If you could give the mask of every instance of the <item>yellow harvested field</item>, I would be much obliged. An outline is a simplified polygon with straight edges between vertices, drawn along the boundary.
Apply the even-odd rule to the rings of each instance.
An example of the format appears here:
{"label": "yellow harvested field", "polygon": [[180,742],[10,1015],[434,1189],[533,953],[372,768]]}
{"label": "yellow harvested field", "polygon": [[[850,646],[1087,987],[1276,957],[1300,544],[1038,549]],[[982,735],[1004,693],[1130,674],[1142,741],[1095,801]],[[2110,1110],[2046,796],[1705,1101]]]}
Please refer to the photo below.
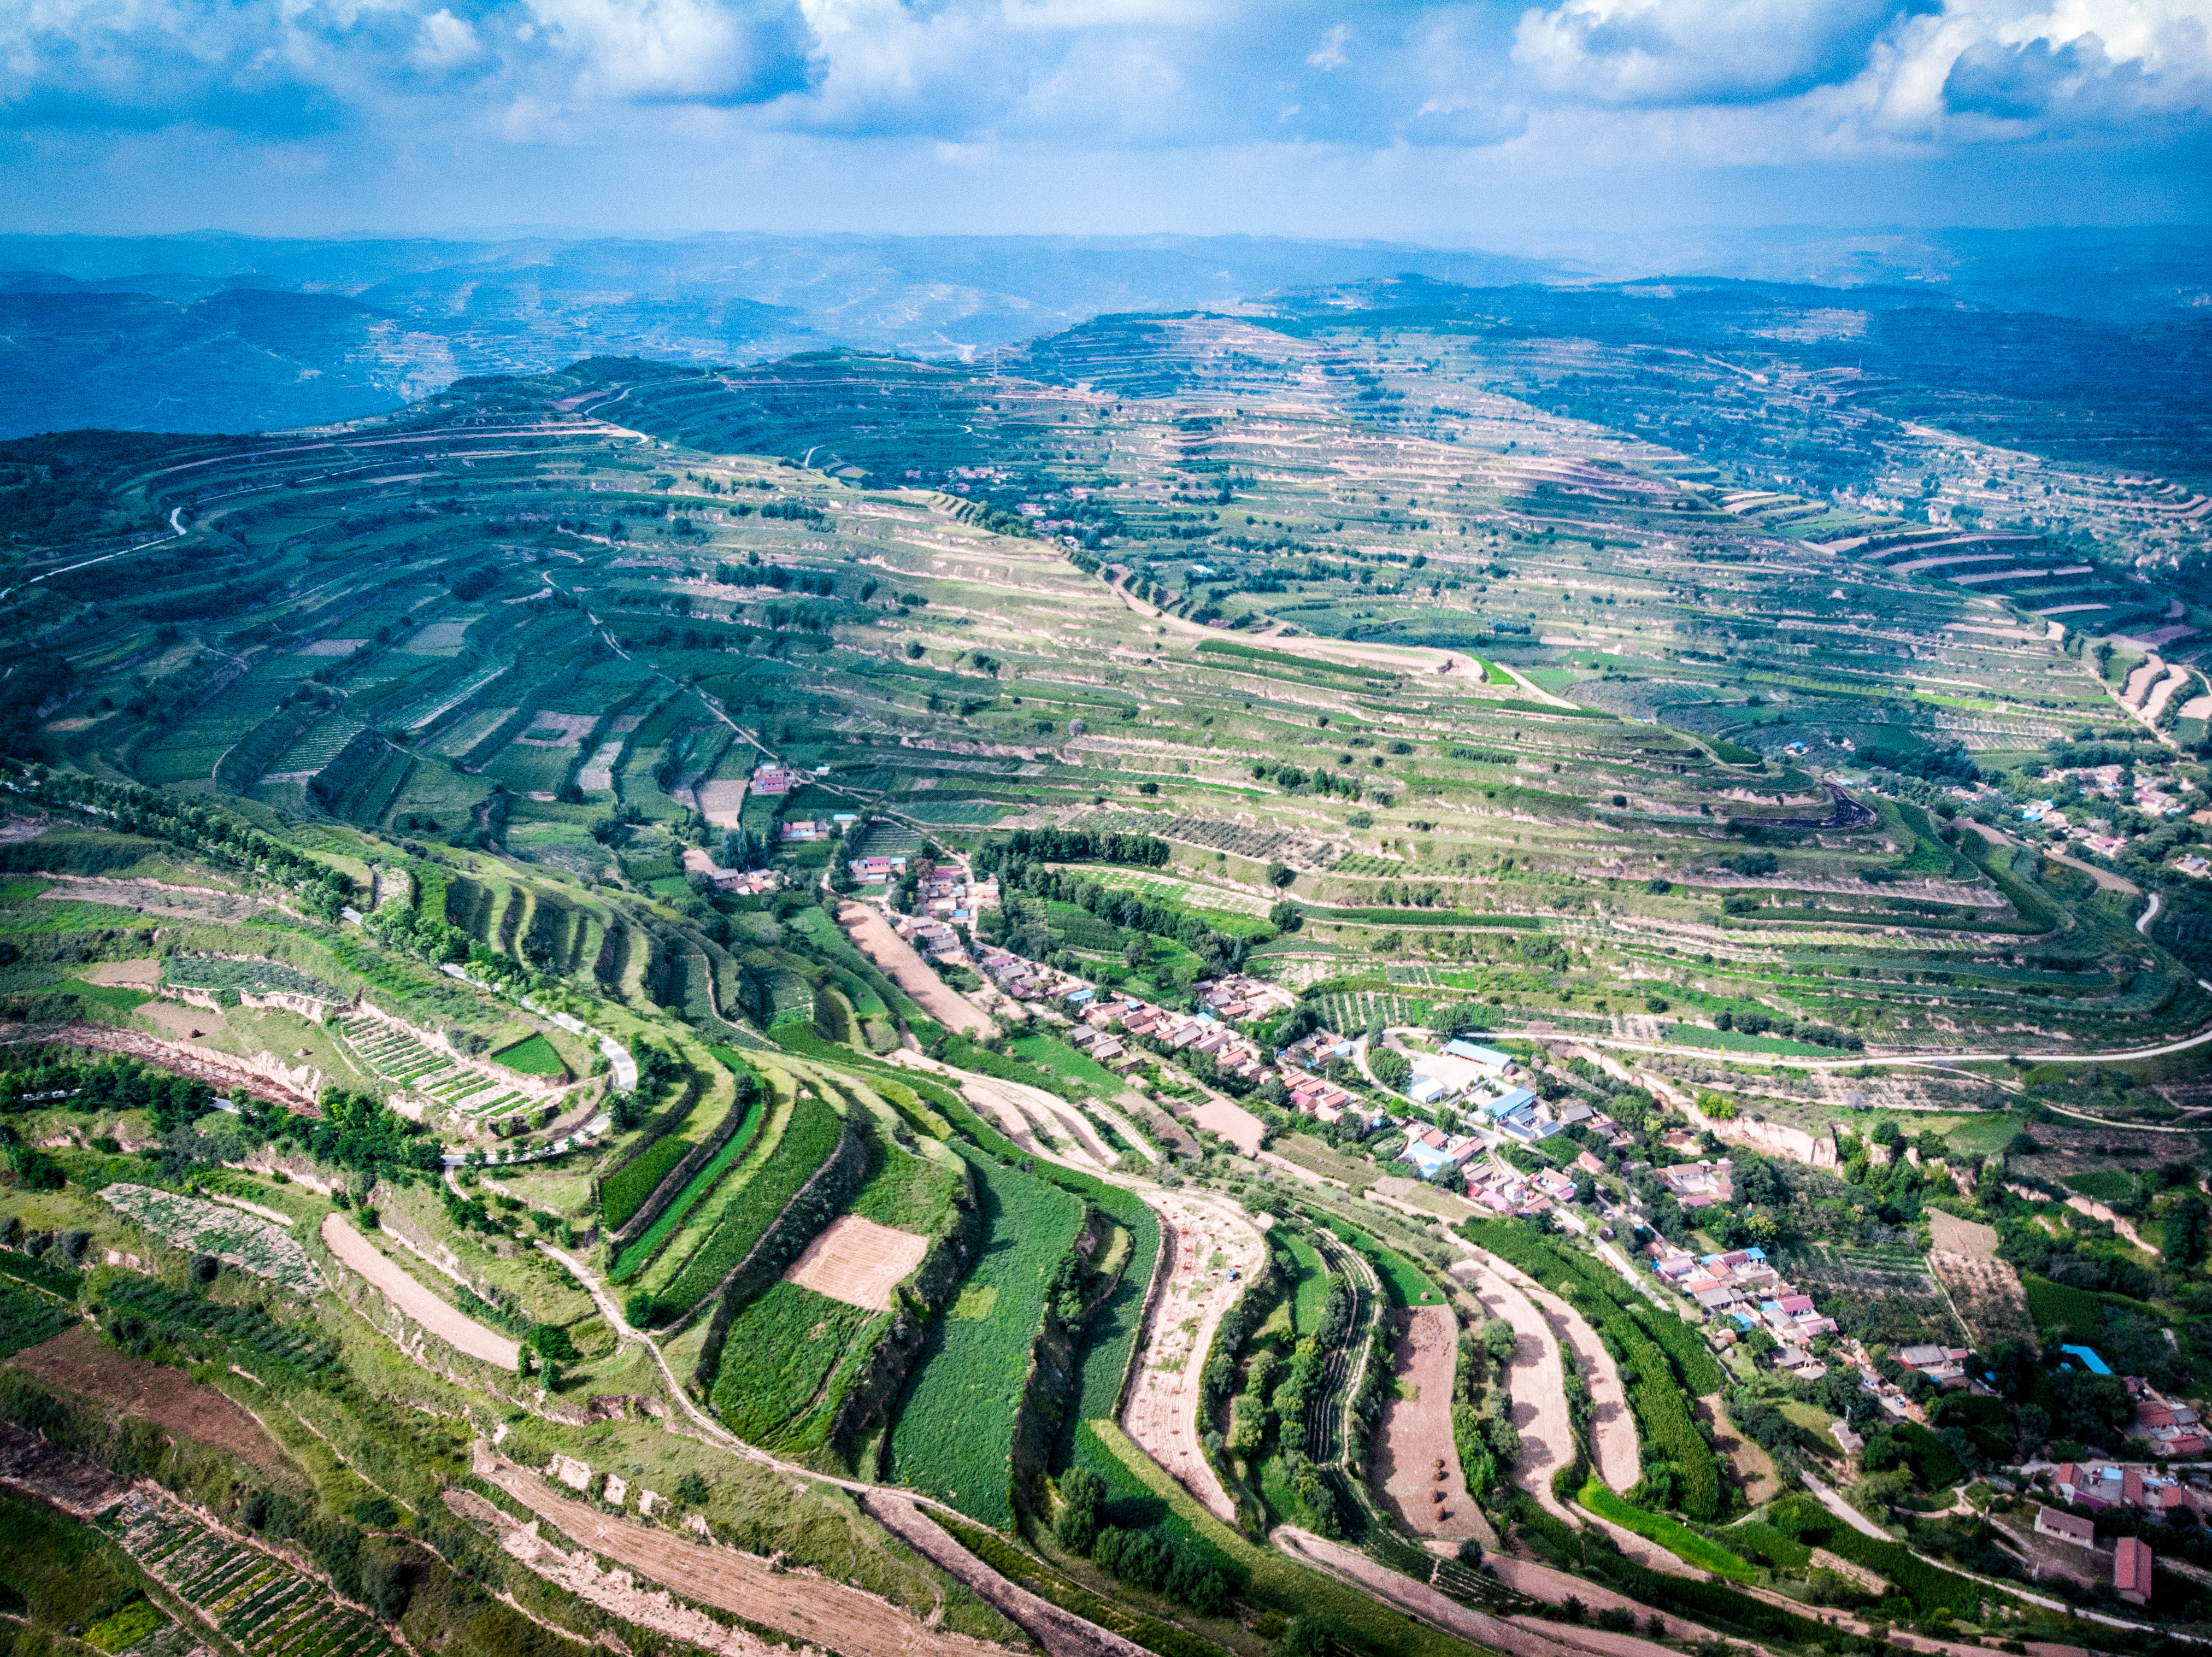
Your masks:
{"label": "yellow harvested field", "polygon": [[891,1310],[893,1288],[921,1264],[928,1248],[926,1238],[884,1226],[857,1215],[846,1215],[836,1220],[812,1240],[785,1276],[794,1284],[854,1306],[873,1310]]}

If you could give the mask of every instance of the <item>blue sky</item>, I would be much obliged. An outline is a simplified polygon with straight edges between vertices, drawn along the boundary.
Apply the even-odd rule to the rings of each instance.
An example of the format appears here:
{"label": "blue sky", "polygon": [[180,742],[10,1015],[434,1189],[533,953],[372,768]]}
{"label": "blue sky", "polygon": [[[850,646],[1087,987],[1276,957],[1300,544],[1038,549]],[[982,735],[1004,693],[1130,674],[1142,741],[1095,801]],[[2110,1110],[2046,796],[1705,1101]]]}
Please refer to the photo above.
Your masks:
{"label": "blue sky", "polygon": [[631,232],[702,229],[1105,233],[1225,231],[1532,245],[1570,231],[1785,222],[2004,225],[2212,221],[2212,0],[1545,0],[1534,5],[1202,0],[9,0],[0,21],[0,229],[117,233],[216,228],[312,235],[536,223]]}

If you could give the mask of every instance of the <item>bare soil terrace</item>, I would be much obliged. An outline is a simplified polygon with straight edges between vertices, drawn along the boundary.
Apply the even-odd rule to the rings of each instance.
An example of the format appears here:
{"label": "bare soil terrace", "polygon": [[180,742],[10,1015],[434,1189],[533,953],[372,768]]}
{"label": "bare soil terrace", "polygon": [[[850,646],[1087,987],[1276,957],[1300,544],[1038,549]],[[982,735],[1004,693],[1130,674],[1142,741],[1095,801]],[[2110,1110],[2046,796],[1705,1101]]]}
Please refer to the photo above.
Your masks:
{"label": "bare soil terrace", "polygon": [[323,1221],[320,1235],[334,1257],[386,1296],[405,1316],[462,1353],[510,1371],[516,1368],[519,1344],[463,1315],[383,1255],[340,1215],[332,1213]]}
{"label": "bare soil terrace", "polygon": [[1223,1521],[1234,1523],[1235,1510],[1202,1450],[1199,1415],[1202,1366],[1222,1318],[1241,1296],[1266,1256],[1261,1236],[1240,1213],[1176,1192],[1150,1198],[1163,1223],[1163,1279],[1144,1328],[1137,1377],[1121,1420],[1128,1436]]}
{"label": "bare soil terrace", "polygon": [[1451,1404],[1457,1354],[1457,1319],[1447,1307],[1428,1307],[1393,1313],[1393,1374],[1400,1391],[1386,1401],[1372,1443],[1370,1483],[1400,1519],[1421,1535],[1455,1540],[1480,1537],[1481,1528],[1465,1485],[1452,1431]]}
{"label": "bare soil terrace", "polygon": [[249,1412],[216,1389],[191,1380],[180,1371],[152,1363],[107,1346],[90,1325],[80,1325],[45,1343],[17,1354],[11,1365],[47,1385],[153,1422],[176,1435],[229,1451],[268,1472],[296,1472],[281,1448]]}
{"label": "bare soil terrace", "polygon": [[854,1657],[1005,1657],[1001,1648],[971,1636],[937,1630],[874,1595],[802,1572],[773,1569],[769,1563],[694,1536],[615,1517],[591,1504],[562,1496],[534,1473],[478,1448],[476,1469],[585,1548],[656,1581],[678,1587],[686,1598],[788,1634],[821,1649]]}

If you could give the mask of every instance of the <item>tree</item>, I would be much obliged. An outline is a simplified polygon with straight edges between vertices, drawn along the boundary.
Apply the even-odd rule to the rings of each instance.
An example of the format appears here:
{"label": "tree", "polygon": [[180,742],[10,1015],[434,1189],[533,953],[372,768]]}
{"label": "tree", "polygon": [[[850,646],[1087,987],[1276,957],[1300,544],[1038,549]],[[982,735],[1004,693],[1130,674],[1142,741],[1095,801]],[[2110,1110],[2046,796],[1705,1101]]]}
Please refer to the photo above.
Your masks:
{"label": "tree", "polygon": [[1098,1537],[1106,1489],[1103,1478],[1090,1468],[1073,1467],[1058,1481],[1061,1508],[1054,1522],[1054,1534],[1061,1544],[1079,1555],[1089,1556]]}
{"label": "tree", "polygon": [[1517,1335],[1512,1325],[1506,1319],[1493,1318],[1485,1320],[1482,1330],[1482,1340],[1485,1350],[1494,1367],[1502,1368],[1510,1362],[1517,1344]]}
{"label": "tree", "polygon": [[705,1506],[711,1498],[711,1488],[702,1474],[696,1470],[689,1470],[679,1477],[674,1488],[674,1500],[683,1505],[694,1508]]}
{"label": "tree", "polygon": [[1397,1092],[1404,1092],[1413,1079],[1413,1063],[1404,1053],[1388,1047],[1381,1047],[1371,1051],[1369,1057],[1369,1065],[1376,1078],[1385,1087]]}
{"label": "tree", "polygon": [[1293,932],[1302,929],[1304,917],[1303,909],[1294,901],[1286,898],[1278,901],[1271,907],[1268,916],[1269,923],[1279,931]]}
{"label": "tree", "polygon": [[656,1297],[649,1289],[639,1288],[632,1292],[625,1301],[623,1319],[634,1329],[649,1328],[657,1320],[659,1310]]}

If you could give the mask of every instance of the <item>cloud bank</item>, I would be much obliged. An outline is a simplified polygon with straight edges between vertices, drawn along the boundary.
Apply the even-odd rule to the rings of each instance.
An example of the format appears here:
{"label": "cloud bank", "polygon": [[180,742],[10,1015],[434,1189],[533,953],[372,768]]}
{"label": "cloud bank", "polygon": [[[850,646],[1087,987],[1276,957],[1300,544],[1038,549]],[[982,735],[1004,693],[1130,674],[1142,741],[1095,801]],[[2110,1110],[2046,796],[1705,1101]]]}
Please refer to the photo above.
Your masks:
{"label": "cloud bank", "polygon": [[2212,94],[2212,0],[1563,0],[1548,5],[1201,0],[24,0],[0,10],[0,172],[32,228],[127,228],[263,194],[272,214],[314,208],[319,225],[544,220],[628,228],[678,223],[1011,228],[991,216],[1043,207],[1048,228],[1271,228],[1346,233],[1426,212],[1433,228],[1543,204],[1566,222],[1578,189],[1600,210],[1633,180],[1659,182],[1691,209],[1759,172],[1778,201],[1794,180],[1827,179],[1856,205],[1901,180],[1919,217],[1952,200],[1969,219],[2008,190],[2051,194],[2049,168],[2197,204]]}

